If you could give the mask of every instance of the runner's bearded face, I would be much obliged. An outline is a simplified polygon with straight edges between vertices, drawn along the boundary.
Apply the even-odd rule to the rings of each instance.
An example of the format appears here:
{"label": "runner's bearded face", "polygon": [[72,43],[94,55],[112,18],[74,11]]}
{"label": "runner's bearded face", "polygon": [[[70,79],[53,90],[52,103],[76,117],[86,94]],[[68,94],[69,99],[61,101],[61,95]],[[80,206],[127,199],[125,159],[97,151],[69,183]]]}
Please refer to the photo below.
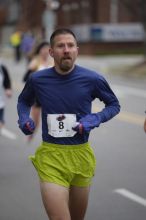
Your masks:
{"label": "runner's bearded face", "polygon": [[56,36],[54,40],[54,44],[52,48],[50,50],[50,54],[54,59],[55,67],[58,72],[62,74],[65,74],[71,71],[74,67],[74,63],[78,54],[78,49],[76,41],[72,35],[70,34],[63,34]]}

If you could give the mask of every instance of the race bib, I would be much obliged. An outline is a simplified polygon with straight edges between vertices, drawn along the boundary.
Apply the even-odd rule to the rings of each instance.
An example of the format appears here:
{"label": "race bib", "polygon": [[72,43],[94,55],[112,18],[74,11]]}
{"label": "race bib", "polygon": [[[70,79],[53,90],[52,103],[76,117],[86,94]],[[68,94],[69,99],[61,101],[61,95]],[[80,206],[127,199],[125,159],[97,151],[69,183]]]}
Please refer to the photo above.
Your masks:
{"label": "race bib", "polygon": [[77,133],[71,128],[74,127],[76,123],[76,115],[74,114],[48,114],[47,118],[48,128],[48,132],[51,136],[56,137],[72,137]]}

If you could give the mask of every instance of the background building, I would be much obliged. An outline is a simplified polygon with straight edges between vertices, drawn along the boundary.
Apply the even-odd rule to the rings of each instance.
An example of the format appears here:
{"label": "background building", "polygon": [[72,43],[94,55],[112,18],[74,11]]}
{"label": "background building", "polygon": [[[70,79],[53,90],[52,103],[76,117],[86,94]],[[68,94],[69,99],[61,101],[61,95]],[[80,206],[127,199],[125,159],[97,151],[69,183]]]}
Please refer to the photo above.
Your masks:
{"label": "background building", "polygon": [[144,34],[144,30],[143,21],[146,21],[145,14],[144,10],[146,6],[146,1],[140,0],[80,0],[82,1],[74,0],[60,0],[60,7],[58,13],[58,26],[68,26],[72,28],[76,34],[79,40],[80,44],[80,52],[86,54],[94,54],[107,52],[111,53],[115,53],[125,51],[132,52],[142,50],[143,46]]}
{"label": "background building", "polygon": [[[146,28],[146,0],[70,0],[0,0],[0,10],[1,42],[7,43],[10,33],[16,29],[21,29],[22,31],[26,31],[30,30],[48,40],[51,32],[53,31],[53,27],[70,27],[75,33],[79,41],[80,53],[87,54],[108,53],[116,53],[125,50],[130,52],[143,49],[145,40],[144,37],[144,32]],[[51,2],[52,7],[48,6]]]}

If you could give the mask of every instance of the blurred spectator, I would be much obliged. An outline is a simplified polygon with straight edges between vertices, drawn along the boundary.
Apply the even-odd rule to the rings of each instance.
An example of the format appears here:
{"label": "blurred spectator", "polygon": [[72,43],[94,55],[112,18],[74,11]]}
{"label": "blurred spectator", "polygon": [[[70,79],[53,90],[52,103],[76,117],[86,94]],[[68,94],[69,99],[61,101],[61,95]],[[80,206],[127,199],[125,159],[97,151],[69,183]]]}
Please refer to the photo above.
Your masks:
{"label": "blurred spectator", "polygon": [[6,66],[0,63],[0,132],[1,132],[3,127],[5,123],[4,117],[5,105],[5,96],[4,98],[5,94],[9,99],[12,96],[11,81],[8,70],[7,70]]}
{"label": "blurred spectator", "polygon": [[[53,66],[53,61],[49,54],[49,43],[45,41],[37,45],[34,51],[34,54],[31,61],[30,62],[28,66],[28,68],[23,78],[23,82],[26,82],[30,74],[39,70],[44,70],[42,69],[48,68],[52,66]],[[35,100],[35,102],[33,106],[32,107],[31,111],[32,119],[34,120],[36,127],[37,128],[38,128],[40,120],[41,108],[40,104],[38,100]],[[31,140],[33,136],[31,134],[28,139],[29,140]]]}
{"label": "blurred spectator", "polygon": [[21,57],[21,50],[20,45],[21,47],[21,41],[22,35],[20,31],[17,31],[13,33],[10,37],[10,41],[11,45],[14,49],[14,53],[15,59],[17,62],[20,61]]}
{"label": "blurred spectator", "polygon": [[31,58],[30,57],[32,49],[35,43],[35,39],[32,33],[31,32],[27,32],[23,34],[21,45],[21,50],[26,58],[28,62],[29,62]]}
{"label": "blurred spectator", "polygon": [[[146,119],[145,117],[144,126],[144,130],[146,133]],[[146,114],[146,111],[145,112]]]}

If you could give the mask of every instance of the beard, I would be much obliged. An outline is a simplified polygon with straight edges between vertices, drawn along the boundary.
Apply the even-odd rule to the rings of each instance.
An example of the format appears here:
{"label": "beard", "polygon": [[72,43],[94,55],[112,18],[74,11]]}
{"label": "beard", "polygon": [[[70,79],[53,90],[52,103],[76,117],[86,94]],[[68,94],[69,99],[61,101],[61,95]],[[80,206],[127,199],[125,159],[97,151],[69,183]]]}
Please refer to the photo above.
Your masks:
{"label": "beard", "polygon": [[63,72],[67,72],[72,69],[73,65],[73,62],[71,58],[66,58],[62,59],[60,64],[60,68]]}

